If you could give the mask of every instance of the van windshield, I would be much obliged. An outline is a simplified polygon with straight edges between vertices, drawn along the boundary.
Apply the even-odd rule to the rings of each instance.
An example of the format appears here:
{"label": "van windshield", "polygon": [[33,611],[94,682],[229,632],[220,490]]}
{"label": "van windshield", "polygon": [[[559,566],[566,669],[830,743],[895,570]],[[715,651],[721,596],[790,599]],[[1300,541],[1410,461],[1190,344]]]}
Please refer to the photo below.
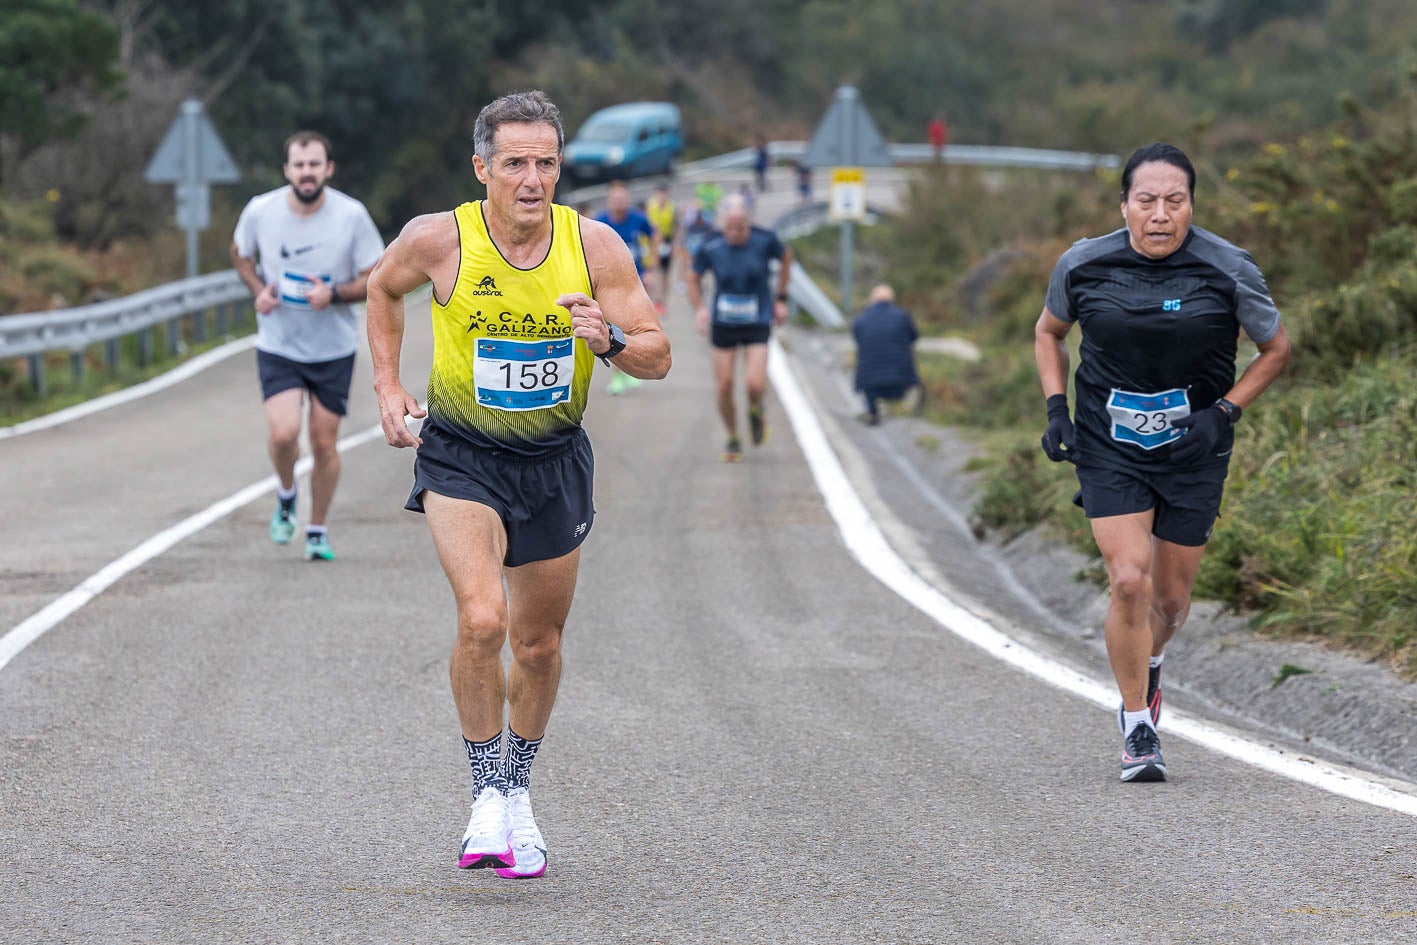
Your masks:
{"label": "van windshield", "polygon": [[611,121],[602,121],[591,123],[581,128],[576,136],[576,140],[587,143],[623,143],[630,137],[631,131],[630,126]]}

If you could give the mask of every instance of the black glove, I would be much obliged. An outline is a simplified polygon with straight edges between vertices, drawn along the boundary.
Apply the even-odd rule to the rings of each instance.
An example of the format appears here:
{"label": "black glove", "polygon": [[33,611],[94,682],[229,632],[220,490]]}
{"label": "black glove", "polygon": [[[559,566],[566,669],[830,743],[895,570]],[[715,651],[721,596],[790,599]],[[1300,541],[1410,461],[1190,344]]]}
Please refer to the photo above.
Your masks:
{"label": "black glove", "polygon": [[1048,426],[1041,440],[1042,449],[1050,461],[1059,462],[1070,459],[1075,449],[1075,428],[1069,416],[1067,398],[1065,394],[1058,394],[1047,397]]}
{"label": "black glove", "polygon": [[1213,452],[1221,437],[1234,425],[1229,415],[1219,407],[1212,406],[1173,422],[1172,427],[1188,430],[1181,438],[1173,443],[1169,456],[1177,465],[1191,465],[1208,457]]}

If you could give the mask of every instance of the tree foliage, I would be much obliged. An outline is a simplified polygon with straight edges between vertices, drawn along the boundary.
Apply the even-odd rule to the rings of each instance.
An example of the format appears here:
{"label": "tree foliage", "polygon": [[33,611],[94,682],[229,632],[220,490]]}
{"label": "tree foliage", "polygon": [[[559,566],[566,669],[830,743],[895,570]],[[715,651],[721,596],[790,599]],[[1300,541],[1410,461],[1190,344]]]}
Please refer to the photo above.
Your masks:
{"label": "tree foliage", "polygon": [[117,30],[108,18],[81,8],[76,0],[13,0],[0,11],[0,186],[10,161],[24,158],[38,146],[53,137],[73,137],[83,126],[94,94],[114,88],[121,78],[117,66]]}

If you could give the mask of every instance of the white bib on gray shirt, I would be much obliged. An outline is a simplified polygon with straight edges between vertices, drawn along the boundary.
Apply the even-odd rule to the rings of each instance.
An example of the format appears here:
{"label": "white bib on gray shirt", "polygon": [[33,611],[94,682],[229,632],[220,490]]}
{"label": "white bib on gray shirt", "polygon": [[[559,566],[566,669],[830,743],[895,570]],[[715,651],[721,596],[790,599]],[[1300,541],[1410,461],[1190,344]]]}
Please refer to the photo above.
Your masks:
{"label": "white bib on gray shirt", "polygon": [[351,281],[358,273],[374,265],[385,246],[363,203],[327,186],[323,205],[313,215],[302,217],[291,210],[287,201],[288,186],[251,198],[238,220],[233,239],[241,257],[258,259],[258,270],[266,284],[275,283],[280,303],[270,314],[258,317],[257,349],[289,359],[306,363],[333,360],[353,354],[359,347],[357,320],[350,304],[332,303],[322,309],[313,309],[304,297],[318,283],[332,286]]}

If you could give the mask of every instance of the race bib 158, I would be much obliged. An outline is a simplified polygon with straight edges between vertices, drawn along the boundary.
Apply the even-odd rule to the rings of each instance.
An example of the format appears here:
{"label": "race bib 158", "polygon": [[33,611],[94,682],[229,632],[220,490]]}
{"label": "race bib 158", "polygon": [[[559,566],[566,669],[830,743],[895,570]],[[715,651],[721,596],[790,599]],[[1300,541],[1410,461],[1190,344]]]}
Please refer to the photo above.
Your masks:
{"label": "race bib 158", "polygon": [[478,403],[491,408],[512,411],[547,409],[569,400],[575,368],[574,339],[568,338],[543,341],[481,338],[475,343],[474,380]]}

